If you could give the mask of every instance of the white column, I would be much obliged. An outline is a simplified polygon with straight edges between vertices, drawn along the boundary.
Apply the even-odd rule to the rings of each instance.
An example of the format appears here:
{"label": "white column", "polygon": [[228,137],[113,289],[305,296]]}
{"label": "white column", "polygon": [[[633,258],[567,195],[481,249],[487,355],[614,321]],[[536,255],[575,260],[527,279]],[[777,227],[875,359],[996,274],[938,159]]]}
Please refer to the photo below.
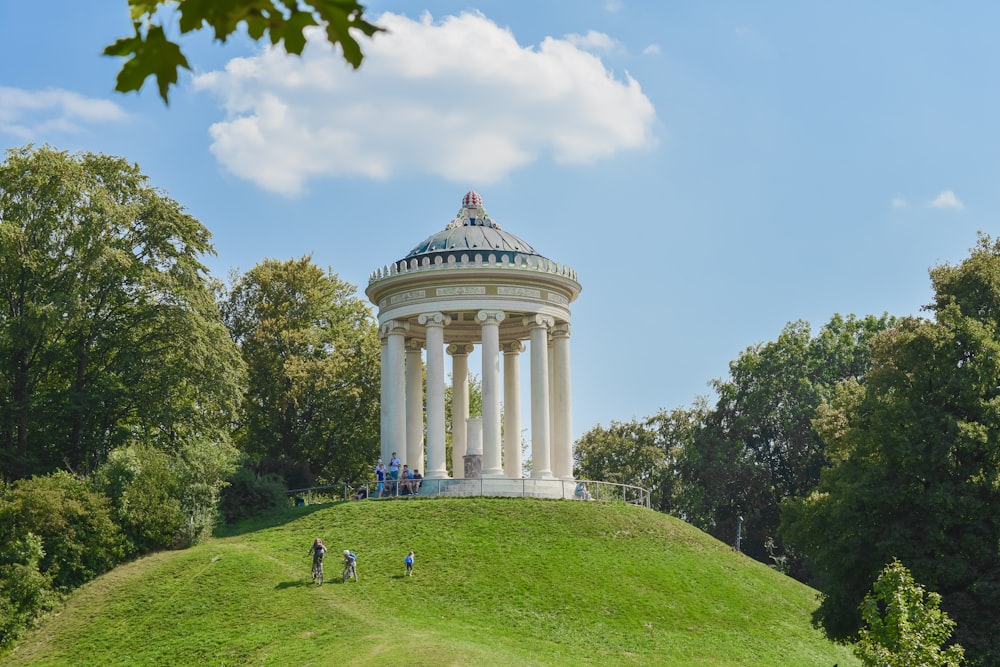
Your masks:
{"label": "white column", "polygon": [[552,318],[536,314],[524,318],[524,324],[530,331],[531,385],[532,478],[552,479],[550,456],[549,388],[548,383],[548,348],[547,331],[553,322]]}
{"label": "white column", "polygon": [[408,323],[392,319],[382,327],[387,340],[386,351],[386,365],[385,392],[382,399],[386,404],[386,432],[382,439],[382,457],[387,465],[392,451],[402,451],[406,441],[405,384],[405,363],[404,359],[405,335],[409,328]]}
{"label": "white column", "polygon": [[405,356],[406,378],[406,447],[401,460],[412,468],[423,470],[424,447],[423,388],[423,368],[421,352],[422,341],[415,339],[407,340]]}
{"label": "white column", "polygon": [[446,463],[444,392],[444,327],[447,323],[447,317],[440,312],[420,314],[418,318],[419,324],[426,326],[427,370],[427,468],[423,476],[428,479],[448,479]]}
{"label": "white column", "polygon": [[380,355],[380,458],[387,462],[388,449],[392,446],[389,440],[388,413],[388,384],[387,379],[389,375],[388,367],[387,338],[383,329],[380,333],[381,350]]}
{"label": "white column", "polygon": [[569,341],[570,333],[570,323],[559,323],[552,328],[552,397],[551,414],[553,426],[553,473],[558,479],[571,480],[573,475],[572,420]]}
{"label": "white column", "polygon": [[473,344],[451,344],[446,349],[447,353],[452,356],[452,475],[455,479],[464,477],[464,456],[467,450],[467,422],[470,412],[469,404],[468,355],[473,351]]}
{"label": "white column", "polygon": [[547,334],[547,371],[549,399],[548,407],[549,415],[549,452],[550,470],[555,470],[556,453],[554,448],[556,440],[555,435],[555,423],[553,417],[554,386],[553,385],[553,342],[551,336],[551,330],[552,324],[550,324]]}
{"label": "white column", "polygon": [[521,445],[520,390],[519,355],[526,349],[521,341],[512,341],[503,345],[504,391],[503,430],[503,468],[505,477],[518,479],[522,477]]}
{"label": "white column", "polygon": [[483,477],[499,477],[504,473],[501,464],[501,401],[499,363],[499,325],[507,317],[503,311],[484,310],[477,312],[477,320],[482,324],[482,382],[483,418]]}

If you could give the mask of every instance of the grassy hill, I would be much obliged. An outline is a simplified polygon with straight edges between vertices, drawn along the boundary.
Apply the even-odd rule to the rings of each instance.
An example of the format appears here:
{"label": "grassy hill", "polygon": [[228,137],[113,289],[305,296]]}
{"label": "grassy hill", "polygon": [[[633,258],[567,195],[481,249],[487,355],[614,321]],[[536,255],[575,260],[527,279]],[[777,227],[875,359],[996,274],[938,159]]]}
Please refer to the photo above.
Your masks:
{"label": "grassy hill", "polygon": [[[288,509],[185,551],[160,553],[120,567],[84,587],[1,662],[6,665],[556,665],[601,664],[833,666],[858,665],[848,648],[827,642],[809,623],[816,592],[756,562],[676,519],[640,508],[577,502],[516,499],[412,499],[343,503]],[[331,550],[326,566],[328,582],[319,588],[310,584],[308,546],[319,535]],[[359,553],[359,582],[340,583],[338,553],[346,547]],[[414,577],[404,577],[403,557],[410,548],[417,552]]]}

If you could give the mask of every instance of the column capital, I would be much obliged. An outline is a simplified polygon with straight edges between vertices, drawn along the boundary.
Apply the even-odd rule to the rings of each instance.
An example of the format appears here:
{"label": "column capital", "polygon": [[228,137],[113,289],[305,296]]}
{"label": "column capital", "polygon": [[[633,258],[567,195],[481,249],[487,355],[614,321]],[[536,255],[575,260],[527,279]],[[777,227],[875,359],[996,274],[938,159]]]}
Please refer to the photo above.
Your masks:
{"label": "column capital", "polygon": [[545,328],[549,328],[553,326],[555,320],[551,317],[540,314],[531,314],[533,315],[528,315],[523,318],[523,322],[524,326],[530,329],[542,327]]}
{"label": "column capital", "polygon": [[409,323],[401,320],[389,320],[381,325],[380,330],[380,335],[383,337],[391,335],[405,335],[409,329]]}
{"label": "column capital", "polygon": [[447,325],[450,320],[446,315],[440,312],[432,312],[428,313],[423,313],[418,316],[418,323],[425,326],[437,326],[442,327]]}
{"label": "column capital", "polygon": [[408,338],[405,343],[405,350],[413,352],[418,352],[424,348],[425,341],[420,339],[412,338]]}
{"label": "column capital", "polygon": [[506,354],[518,354],[523,352],[527,349],[521,340],[517,340],[501,343],[501,350]]}
{"label": "column capital", "polygon": [[569,322],[561,322],[551,327],[550,334],[552,338],[569,338],[571,334],[571,328]]}
{"label": "column capital", "polygon": [[498,325],[506,319],[506,315],[504,311],[498,310],[479,310],[475,318],[482,324],[494,324]]}
{"label": "column capital", "polygon": [[449,355],[456,356],[467,356],[473,351],[474,347],[472,344],[463,343],[459,344],[454,343],[447,345],[446,351]]}

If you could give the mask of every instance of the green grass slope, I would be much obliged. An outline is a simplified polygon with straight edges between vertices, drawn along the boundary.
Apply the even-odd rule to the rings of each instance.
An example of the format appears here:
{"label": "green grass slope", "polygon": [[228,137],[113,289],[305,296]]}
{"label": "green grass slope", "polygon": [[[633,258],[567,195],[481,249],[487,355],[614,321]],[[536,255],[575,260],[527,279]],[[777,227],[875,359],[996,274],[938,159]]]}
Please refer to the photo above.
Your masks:
{"label": "green grass slope", "polygon": [[[784,667],[858,665],[848,648],[827,642],[809,623],[816,592],[744,556],[679,520],[641,508],[593,503],[515,499],[412,499],[345,503],[288,509],[189,550],[157,554],[120,567],[82,588],[2,661],[5,665],[551,665],[772,665]],[[317,535],[329,545],[326,585],[311,585],[308,546]],[[359,582],[341,583],[338,553],[347,547],[359,553]],[[404,577],[403,559],[410,548],[417,552],[414,577]]]}

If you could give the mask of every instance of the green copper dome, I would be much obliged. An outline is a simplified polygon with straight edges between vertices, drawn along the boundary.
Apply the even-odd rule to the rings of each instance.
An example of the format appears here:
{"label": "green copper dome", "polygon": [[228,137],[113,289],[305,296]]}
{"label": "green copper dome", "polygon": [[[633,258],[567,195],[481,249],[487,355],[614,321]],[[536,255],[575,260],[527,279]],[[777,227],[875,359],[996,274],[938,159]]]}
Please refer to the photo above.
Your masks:
{"label": "green copper dome", "polygon": [[470,191],[463,197],[462,206],[455,218],[441,231],[427,238],[410,251],[404,260],[430,258],[432,262],[439,256],[446,260],[450,256],[454,256],[458,261],[464,253],[471,259],[475,253],[481,253],[484,259],[491,253],[495,255],[498,261],[505,255],[512,261],[518,256],[529,256],[542,257],[532,246],[518,237],[502,230],[499,225],[490,218],[483,206],[482,198],[474,191]]}

